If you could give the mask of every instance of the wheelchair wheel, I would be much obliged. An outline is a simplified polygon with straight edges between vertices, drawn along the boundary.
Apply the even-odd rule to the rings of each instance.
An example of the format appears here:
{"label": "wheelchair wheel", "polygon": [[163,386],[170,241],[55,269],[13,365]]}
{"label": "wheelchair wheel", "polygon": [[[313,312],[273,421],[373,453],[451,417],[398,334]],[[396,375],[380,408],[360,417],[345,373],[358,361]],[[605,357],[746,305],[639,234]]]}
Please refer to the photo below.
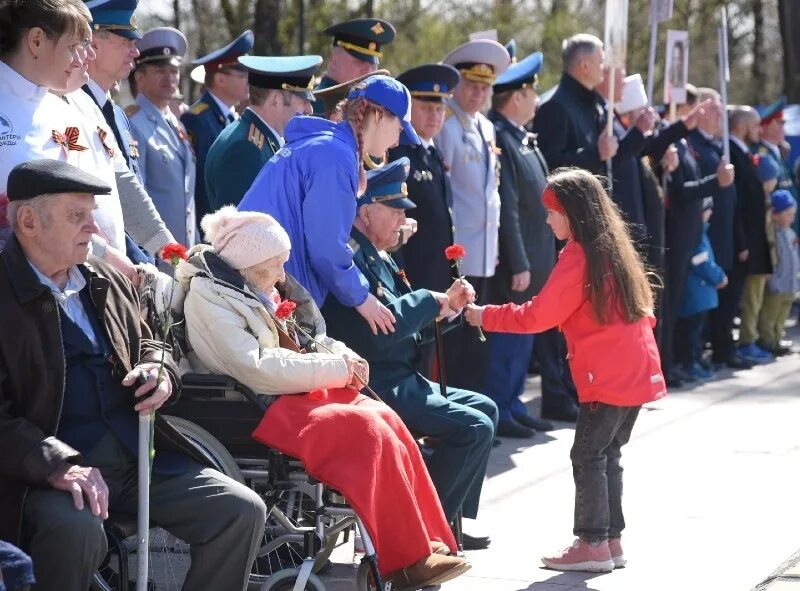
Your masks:
{"label": "wheelchair wheel", "polygon": [[357,570],[356,581],[356,591],[379,591],[374,577],[372,571],[370,562],[363,558]]}
{"label": "wheelchair wheel", "polygon": [[244,485],[245,481],[240,469],[235,460],[225,447],[210,433],[193,422],[179,417],[169,416],[163,416],[177,431],[190,440],[218,471]]}
{"label": "wheelchair wheel", "polygon": [[[286,569],[277,572],[271,576],[263,586],[260,591],[292,591],[299,575],[299,569]],[[303,589],[306,591],[325,591],[325,587],[322,581],[314,574],[310,574],[309,578]]]}

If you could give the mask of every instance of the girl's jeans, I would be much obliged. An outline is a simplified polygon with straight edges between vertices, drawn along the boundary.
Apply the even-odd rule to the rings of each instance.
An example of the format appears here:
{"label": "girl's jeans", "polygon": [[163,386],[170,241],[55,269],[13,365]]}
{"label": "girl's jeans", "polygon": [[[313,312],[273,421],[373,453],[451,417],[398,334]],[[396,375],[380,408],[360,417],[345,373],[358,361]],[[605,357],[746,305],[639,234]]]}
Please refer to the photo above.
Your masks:
{"label": "girl's jeans", "polygon": [[570,453],[576,490],[574,524],[574,534],[591,542],[608,538],[619,537],[625,526],[621,503],[622,495],[622,483],[621,448],[628,442],[641,406],[626,407],[614,406],[598,402],[580,404],[574,443]]}

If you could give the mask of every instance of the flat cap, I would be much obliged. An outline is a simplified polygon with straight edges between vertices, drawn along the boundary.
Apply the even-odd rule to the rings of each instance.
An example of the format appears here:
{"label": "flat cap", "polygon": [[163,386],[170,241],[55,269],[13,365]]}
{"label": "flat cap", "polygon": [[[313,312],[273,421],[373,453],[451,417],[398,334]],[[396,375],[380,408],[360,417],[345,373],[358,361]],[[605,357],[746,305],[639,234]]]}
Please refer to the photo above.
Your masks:
{"label": "flat cap", "polygon": [[96,195],[106,195],[111,193],[111,187],[103,181],[93,175],[65,162],[58,160],[43,159],[26,162],[15,166],[9,174],[7,185],[7,195],[10,202],[32,199],[41,195],[59,193],[86,193]]}

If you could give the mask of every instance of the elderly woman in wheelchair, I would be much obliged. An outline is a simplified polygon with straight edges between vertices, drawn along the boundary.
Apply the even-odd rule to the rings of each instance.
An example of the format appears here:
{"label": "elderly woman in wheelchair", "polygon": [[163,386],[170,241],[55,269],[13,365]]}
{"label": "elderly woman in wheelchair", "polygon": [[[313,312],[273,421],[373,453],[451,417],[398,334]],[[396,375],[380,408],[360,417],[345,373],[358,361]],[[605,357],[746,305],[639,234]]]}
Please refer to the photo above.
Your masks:
{"label": "elderly woman in wheelchair", "polygon": [[[203,218],[202,227],[211,246],[197,245],[175,273],[186,292],[184,310],[188,343],[198,361],[213,373],[226,374],[267,397],[269,405],[253,437],[265,445],[301,460],[311,476],[341,492],[364,523],[375,544],[381,576],[396,589],[413,588],[445,582],[469,570],[469,564],[463,558],[447,555],[456,551],[455,541],[414,438],[397,415],[387,405],[359,393],[360,387],[369,380],[366,362],[340,342],[326,337],[324,322],[310,295],[282,271],[291,247],[286,231],[269,215],[252,212],[238,212],[231,206]],[[297,303],[294,321],[279,320],[275,314],[282,297]]]}

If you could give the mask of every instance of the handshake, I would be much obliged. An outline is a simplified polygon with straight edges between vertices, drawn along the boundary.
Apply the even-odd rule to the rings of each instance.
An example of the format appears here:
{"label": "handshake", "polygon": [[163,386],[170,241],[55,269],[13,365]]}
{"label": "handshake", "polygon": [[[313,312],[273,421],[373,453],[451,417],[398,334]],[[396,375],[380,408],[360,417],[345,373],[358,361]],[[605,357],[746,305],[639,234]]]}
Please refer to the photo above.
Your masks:
{"label": "handshake", "polygon": [[476,298],[476,293],[472,285],[465,279],[461,278],[455,280],[446,293],[435,292],[431,292],[440,307],[440,311],[439,318],[454,316],[461,312],[464,307],[475,302]]}

